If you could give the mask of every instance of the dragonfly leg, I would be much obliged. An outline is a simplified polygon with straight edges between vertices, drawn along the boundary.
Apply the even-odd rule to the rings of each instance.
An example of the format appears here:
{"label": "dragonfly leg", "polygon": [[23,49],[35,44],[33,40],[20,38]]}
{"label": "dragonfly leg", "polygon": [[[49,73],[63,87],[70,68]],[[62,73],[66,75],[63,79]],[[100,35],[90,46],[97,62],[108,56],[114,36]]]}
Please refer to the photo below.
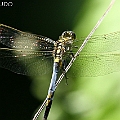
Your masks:
{"label": "dragonfly leg", "polygon": [[64,59],[62,62],[62,71],[65,75],[66,85],[68,85],[68,80],[67,82],[68,78],[67,75],[65,71],[65,69],[67,65],[66,66],[66,61]]}
{"label": "dragonfly leg", "polygon": [[74,58],[74,55],[71,51],[71,57]]}

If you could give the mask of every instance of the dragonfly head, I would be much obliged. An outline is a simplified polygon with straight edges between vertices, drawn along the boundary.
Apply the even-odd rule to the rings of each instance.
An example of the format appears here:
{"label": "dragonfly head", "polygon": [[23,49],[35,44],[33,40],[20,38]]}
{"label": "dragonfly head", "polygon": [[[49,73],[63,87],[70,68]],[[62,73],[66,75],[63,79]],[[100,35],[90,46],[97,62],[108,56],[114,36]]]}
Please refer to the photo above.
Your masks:
{"label": "dragonfly head", "polygon": [[72,40],[72,41],[76,39],[76,36],[74,32],[72,31],[64,31],[60,37],[61,39],[65,41],[69,41]]}

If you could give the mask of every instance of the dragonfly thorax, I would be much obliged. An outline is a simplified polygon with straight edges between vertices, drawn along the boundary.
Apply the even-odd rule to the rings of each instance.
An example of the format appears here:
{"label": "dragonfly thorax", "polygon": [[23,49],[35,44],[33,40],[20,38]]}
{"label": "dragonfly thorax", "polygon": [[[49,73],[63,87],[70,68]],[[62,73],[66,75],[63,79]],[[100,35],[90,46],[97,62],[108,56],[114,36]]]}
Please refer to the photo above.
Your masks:
{"label": "dragonfly thorax", "polygon": [[55,46],[53,52],[54,62],[57,62],[60,63],[58,62],[62,60],[62,56],[64,53],[65,52],[64,43],[59,41],[60,40],[56,41],[57,42],[53,45]]}
{"label": "dragonfly thorax", "polygon": [[64,31],[61,36],[60,36],[58,41],[55,42],[54,47],[55,45],[53,53],[55,63],[56,62],[58,62],[62,60],[63,55],[67,52],[71,50],[71,47],[73,42],[76,38],[76,36],[74,32],[72,31]]}

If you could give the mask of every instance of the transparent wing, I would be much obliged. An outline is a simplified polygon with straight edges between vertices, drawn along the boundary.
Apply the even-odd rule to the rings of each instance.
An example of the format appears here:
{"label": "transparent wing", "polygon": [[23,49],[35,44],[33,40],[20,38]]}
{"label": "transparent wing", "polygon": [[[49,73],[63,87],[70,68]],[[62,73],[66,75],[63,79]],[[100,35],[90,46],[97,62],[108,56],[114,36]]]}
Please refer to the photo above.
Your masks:
{"label": "transparent wing", "polygon": [[79,76],[85,76],[83,77],[87,76],[85,77],[98,76],[105,75],[113,72],[120,71],[120,52],[117,53],[116,51],[115,53],[113,52],[109,53],[105,53],[101,54],[103,53],[98,54],[92,53],[94,54],[90,53],[92,54],[85,53],[81,53],[78,57],[73,66],[75,70],[73,71],[76,71],[76,75],[78,73]]}
{"label": "transparent wing", "polygon": [[[118,32],[108,33],[110,34],[96,35],[91,37],[82,51],[84,52],[91,53],[104,53],[113,51],[120,50],[120,31],[116,31]],[[86,37],[82,37],[84,38],[80,38],[79,40],[74,41],[73,46],[73,47],[76,46],[80,47],[83,42],[84,41]]]}
{"label": "transparent wing", "polygon": [[[120,71],[120,32],[118,31],[119,32],[115,32],[107,34],[102,35],[92,36],[86,45],[83,49],[82,51],[75,62],[74,66],[75,71],[78,71],[80,76],[99,76],[108,74],[116,71]],[[75,42],[74,41],[74,46],[76,46],[81,45],[85,38],[83,38],[79,40]],[[74,50],[75,51],[76,47]]]}
{"label": "transparent wing", "polygon": [[[36,35],[20,31],[11,27],[0,24],[0,44],[1,42],[0,51],[0,66],[4,68],[6,68],[16,73],[25,75],[36,74],[44,74],[47,72],[51,71],[52,69],[50,65],[50,64],[52,65],[51,61],[52,63],[53,61],[52,54],[54,47],[54,41],[46,37],[40,35]],[[5,47],[7,46],[8,48]]]}
{"label": "transparent wing", "polygon": [[[0,24],[0,41],[3,45],[0,50],[0,66],[8,69],[14,72],[21,74],[29,75],[32,74],[41,74],[46,73],[52,70],[52,68],[49,64],[53,65],[52,64],[51,62],[53,62],[52,53],[54,46],[54,41],[50,39],[45,37],[23,32],[7,26]],[[87,44],[78,57],[73,66],[80,74],[80,76],[96,76],[103,75],[116,71],[118,71],[120,67],[119,52],[115,51],[120,49],[120,41],[119,43],[120,37],[120,32],[115,32],[108,34],[95,36],[91,37]],[[73,43],[72,50],[73,48],[73,52],[77,50],[77,47],[80,47],[85,38],[83,38]],[[66,58],[66,56],[64,57],[65,59],[69,57],[69,54]],[[8,48],[3,49],[5,48],[3,47],[8,46]]]}
{"label": "transparent wing", "polygon": [[[44,54],[38,51],[25,51],[25,52],[20,50],[19,52],[19,50],[15,50],[15,52],[12,48],[11,50],[9,49],[0,49],[0,66],[4,68],[8,69],[18,74],[29,75],[27,76],[36,75],[40,75],[47,74],[47,73],[52,71],[52,67],[51,65],[53,64],[53,60],[52,53],[48,53],[47,51],[46,55],[47,53],[49,55],[45,56],[40,54]],[[45,55],[45,51],[44,53]]]}
{"label": "transparent wing", "polygon": [[34,50],[32,49],[37,50],[53,50],[54,44],[56,42],[51,39],[40,35],[30,34],[32,33],[23,32],[19,30],[13,28],[2,24],[0,24],[0,43],[1,43],[6,46],[10,48],[22,49],[26,49],[29,50],[27,49],[31,50],[30,49]]}

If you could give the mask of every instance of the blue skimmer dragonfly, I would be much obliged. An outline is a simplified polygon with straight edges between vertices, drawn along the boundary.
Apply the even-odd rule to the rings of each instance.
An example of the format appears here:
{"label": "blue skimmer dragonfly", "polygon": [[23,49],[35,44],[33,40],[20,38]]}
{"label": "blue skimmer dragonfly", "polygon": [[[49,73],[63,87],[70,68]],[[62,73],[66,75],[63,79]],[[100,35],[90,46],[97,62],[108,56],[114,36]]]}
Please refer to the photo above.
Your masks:
{"label": "blue skimmer dragonfly", "polygon": [[[1,24],[0,25],[0,67],[2,67],[10,70],[18,74],[27,75],[31,75],[44,74],[52,70],[52,69],[49,65],[49,61],[53,65],[53,72],[50,85],[48,92],[48,99],[46,105],[46,110],[44,116],[44,120],[46,120],[51,106],[55,90],[55,85],[57,78],[59,70],[59,68],[63,68],[63,72],[67,64],[66,61],[68,61],[68,63],[72,56],[73,58],[73,53],[75,52],[78,45],[80,46],[84,40],[86,38],[82,38],[79,40],[75,40],[76,36],[74,32],[70,31],[66,31],[62,33],[62,34],[57,41],[55,41],[49,38],[39,35],[37,35],[21,31],[5,25]],[[119,40],[120,38],[120,32],[116,32],[112,33],[101,35],[91,37],[84,49],[82,51],[80,55],[74,65],[76,70],[78,69],[81,76],[94,76],[103,75],[119,70],[120,66],[119,67],[120,59],[119,52],[115,52],[120,49],[119,48],[120,44]],[[101,70],[99,71],[96,69],[100,68]]]}
{"label": "blue skimmer dragonfly", "polygon": [[[70,31],[67,31],[63,32],[58,41],[56,41],[56,42],[46,37],[42,36],[35,35],[28,33],[23,32],[5,25],[1,24],[0,25],[0,43],[7,46],[9,48],[0,48],[0,63],[1,67],[3,67],[13,71],[19,74],[24,74],[26,75],[30,73],[26,70],[28,69],[23,69],[19,62],[22,61],[25,63],[25,67],[27,67],[31,64],[35,64],[37,62],[33,61],[30,61],[30,59],[36,56],[38,57],[42,57],[42,59],[38,61],[42,61],[44,62],[45,59],[50,57],[53,56],[54,60],[53,68],[53,72],[47,98],[48,99],[46,103],[46,110],[44,116],[44,120],[46,120],[48,116],[49,111],[51,107],[54,94],[55,90],[56,82],[58,74],[59,69],[60,65],[62,68],[65,65],[61,65],[65,62],[63,62],[63,58],[65,55],[66,51],[70,51],[71,50],[71,46],[76,37],[74,32]],[[41,69],[42,72],[43,70],[43,63],[41,63],[40,62],[39,66]],[[9,61],[9,63],[6,62]],[[13,61],[12,59],[13,57]]]}

